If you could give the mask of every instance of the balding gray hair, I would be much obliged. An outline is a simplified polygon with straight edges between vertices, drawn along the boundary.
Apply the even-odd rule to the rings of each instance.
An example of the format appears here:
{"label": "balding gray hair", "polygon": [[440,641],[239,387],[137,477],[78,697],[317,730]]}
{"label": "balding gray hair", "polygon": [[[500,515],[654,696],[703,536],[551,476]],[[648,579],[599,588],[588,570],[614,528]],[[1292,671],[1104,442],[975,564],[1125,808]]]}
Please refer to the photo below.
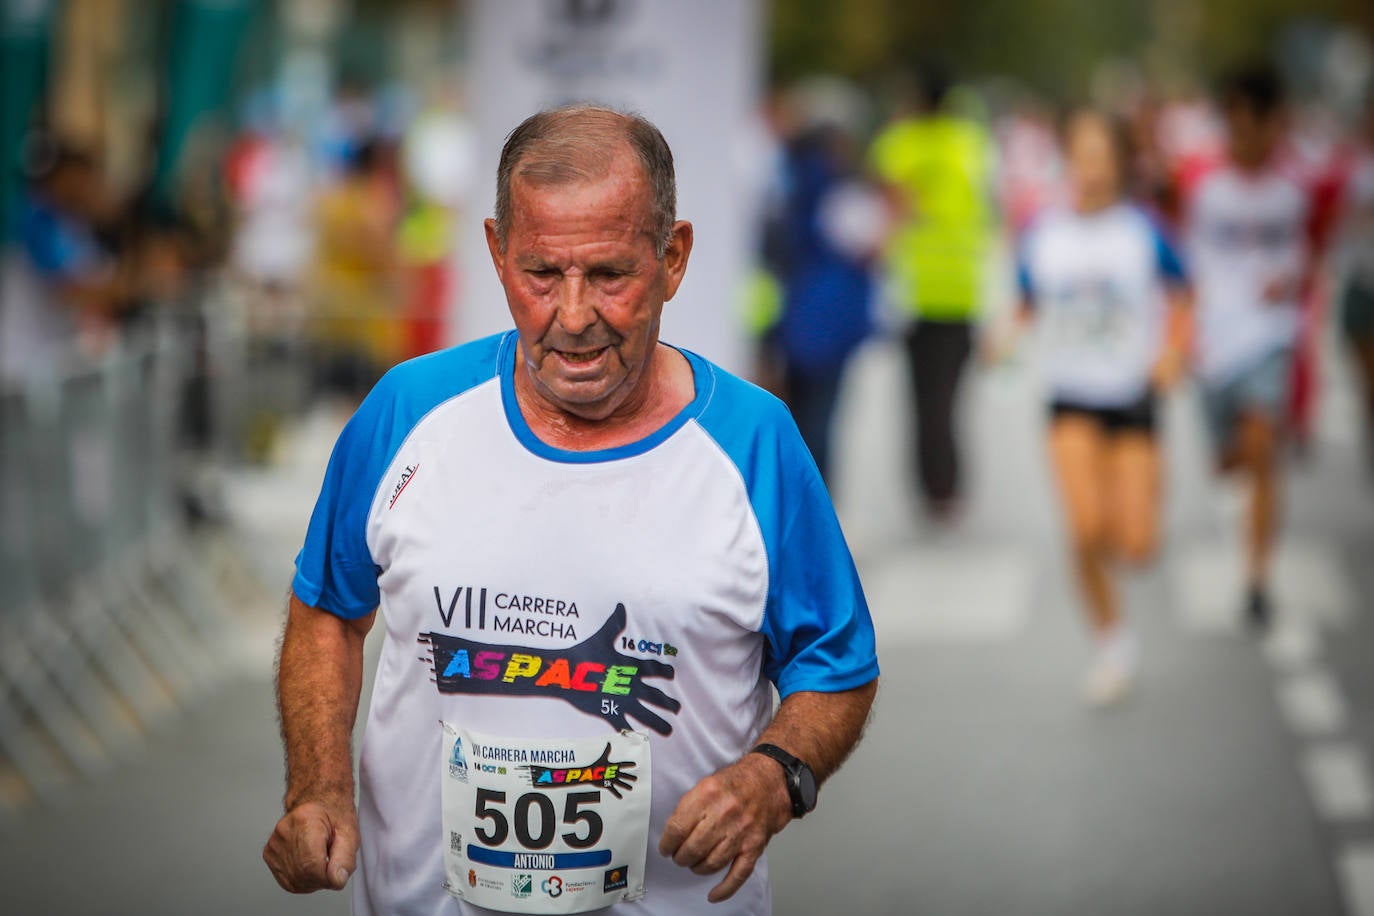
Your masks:
{"label": "balding gray hair", "polygon": [[657,258],[662,259],[670,242],[676,217],[676,184],[672,153],[658,128],[642,116],[591,105],[572,105],[540,112],[526,119],[507,136],[498,165],[495,223],[496,235],[502,251],[505,247],[511,219],[511,184],[514,177],[541,186],[593,181],[606,176],[623,143],[629,146],[642,166],[651,194],[650,227]]}

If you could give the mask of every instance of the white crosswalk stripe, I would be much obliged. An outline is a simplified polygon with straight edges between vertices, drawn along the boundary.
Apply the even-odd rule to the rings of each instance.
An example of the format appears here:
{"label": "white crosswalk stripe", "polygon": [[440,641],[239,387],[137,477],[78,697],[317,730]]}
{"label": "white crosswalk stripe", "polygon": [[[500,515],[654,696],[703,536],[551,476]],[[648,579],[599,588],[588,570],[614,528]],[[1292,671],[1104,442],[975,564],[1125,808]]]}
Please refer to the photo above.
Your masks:
{"label": "white crosswalk stripe", "polygon": [[1350,916],[1374,916],[1374,844],[1367,843],[1347,847],[1341,854],[1338,860],[1338,875]]}
{"label": "white crosswalk stripe", "polygon": [[1279,707],[1286,723],[1293,732],[1302,737],[1319,737],[1333,735],[1345,727],[1348,720],[1347,705],[1341,691],[1330,674],[1324,670],[1318,669],[1286,676],[1278,682],[1277,689]]}
{"label": "white crosswalk stripe", "polygon": [[1328,820],[1348,822],[1367,818],[1374,813],[1374,790],[1370,783],[1368,762],[1364,751],[1352,742],[1335,742],[1314,745],[1304,751],[1301,760],[1302,771],[1318,813]]}
{"label": "white crosswalk stripe", "polygon": [[[1275,556],[1272,577],[1272,598],[1280,620],[1306,622],[1334,628],[1345,625],[1353,608],[1353,591],[1333,545],[1319,539],[1291,538],[1281,543]],[[1198,631],[1221,632],[1236,630],[1242,623],[1242,557],[1238,544],[1223,542],[1199,541],[1181,545],[1168,564],[1177,600],[1176,605],[1182,626]]]}
{"label": "white crosswalk stripe", "polygon": [[936,642],[960,642],[1014,638],[1024,627],[1028,618],[1034,570],[1029,557],[1019,549],[982,546],[976,548],[911,550],[880,564],[871,564],[866,568],[865,585],[880,644],[887,646]]}

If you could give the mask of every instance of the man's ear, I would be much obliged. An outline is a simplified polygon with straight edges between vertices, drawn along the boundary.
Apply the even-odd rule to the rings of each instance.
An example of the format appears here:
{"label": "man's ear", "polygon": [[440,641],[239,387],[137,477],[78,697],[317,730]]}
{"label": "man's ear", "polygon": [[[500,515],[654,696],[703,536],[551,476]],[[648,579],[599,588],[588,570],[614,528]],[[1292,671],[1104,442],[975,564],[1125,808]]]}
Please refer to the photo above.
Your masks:
{"label": "man's ear", "polygon": [[678,221],[673,226],[671,238],[664,255],[663,262],[667,277],[665,301],[672,300],[685,274],[694,239],[693,225],[687,221]]}
{"label": "man's ear", "polygon": [[504,260],[502,248],[497,232],[495,220],[489,218],[484,220],[484,231],[491,258],[499,280],[504,286]]}

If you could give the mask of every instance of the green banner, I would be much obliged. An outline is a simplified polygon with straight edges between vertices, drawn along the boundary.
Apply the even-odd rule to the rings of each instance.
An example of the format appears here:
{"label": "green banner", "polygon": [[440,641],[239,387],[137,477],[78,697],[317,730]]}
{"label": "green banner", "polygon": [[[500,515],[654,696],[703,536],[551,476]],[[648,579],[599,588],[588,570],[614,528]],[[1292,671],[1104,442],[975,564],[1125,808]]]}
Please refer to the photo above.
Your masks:
{"label": "green banner", "polygon": [[20,157],[22,141],[39,109],[46,85],[49,39],[55,4],[49,0],[0,0],[0,239],[8,240],[12,229],[11,212],[22,184]]}
{"label": "green banner", "polygon": [[230,100],[239,49],[257,0],[180,0],[176,4],[166,52],[166,74],[167,108],[159,143],[155,192],[164,202],[172,197],[175,180],[187,142],[205,117],[223,112]]}

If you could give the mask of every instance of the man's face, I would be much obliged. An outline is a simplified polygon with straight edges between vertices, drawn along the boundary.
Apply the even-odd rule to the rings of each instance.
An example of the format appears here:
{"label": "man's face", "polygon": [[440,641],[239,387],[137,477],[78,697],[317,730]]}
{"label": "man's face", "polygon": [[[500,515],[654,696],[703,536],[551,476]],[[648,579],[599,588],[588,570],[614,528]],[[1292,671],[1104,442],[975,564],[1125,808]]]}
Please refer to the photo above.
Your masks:
{"label": "man's face", "polygon": [[679,221],[664,258],[657,258],[651,231],[651,195],[638,162],[628,152],[618,158],[604,178],[579,183],[539,186],[517,179],[512,180],[510,225],[503,252],[492,219],[486,222],[488,244],[520,338],[522,353],[535,396],[555,409],[584,419],[601,420],[646,394],[650,379],[646,372],[656,346],[663,303],[673,297],[684,273],[691,244],[691,225]]}

